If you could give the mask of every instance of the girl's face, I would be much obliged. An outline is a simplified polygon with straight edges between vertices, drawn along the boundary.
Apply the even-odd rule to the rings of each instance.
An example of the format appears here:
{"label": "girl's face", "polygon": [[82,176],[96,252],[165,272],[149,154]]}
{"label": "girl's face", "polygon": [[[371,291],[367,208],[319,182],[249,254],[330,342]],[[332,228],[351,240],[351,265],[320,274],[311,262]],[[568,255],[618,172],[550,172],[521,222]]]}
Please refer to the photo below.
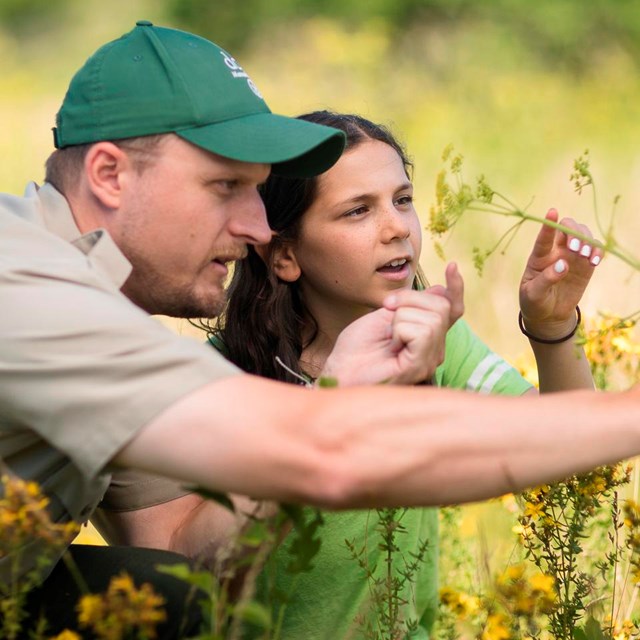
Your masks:
{"label": "girl's face", "polygon": [[318,320],[328,311],[344,316],[356,316],[381,306],[386,295],[395,290],[411,288],[421,250],[421,227],[413,205],[413,187],[406,174],[401,158],[391,146],[377,140],[366,140],[344,154],[331,169],[319,177],[317,197],[302,219],[299,237],[292,249],[301,274],[299,280],[304,301]]}

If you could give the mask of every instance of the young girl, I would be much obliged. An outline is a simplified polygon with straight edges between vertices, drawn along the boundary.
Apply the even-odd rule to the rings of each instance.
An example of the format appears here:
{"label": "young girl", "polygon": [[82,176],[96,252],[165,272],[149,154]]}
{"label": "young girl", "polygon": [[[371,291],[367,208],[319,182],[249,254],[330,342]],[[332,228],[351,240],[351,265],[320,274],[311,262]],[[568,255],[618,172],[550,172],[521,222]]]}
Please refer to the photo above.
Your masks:
{"label": "young girl", "polygon": [[[421,247],[421,226],[413,205],[409,162],[404,151],[388,130],[360,117],[322,111],[302,116],[306,120],[339,128],[347,134],[347,147],[341,159],[326,174],[310,179],[269,178],[263,193],[269,224],[276,234],[268,246],[248,250],[250,254],[236,266],[226,314],[210,340],[245,371],[295,383],[311,382],[320,374],[340,332],[354,320],[383,305],[395,291],[424,288],[418,264]],[[377,625],[370,584],[344,541],[352,542],[376,577],[383,577],[387,569],[375,512],[325,513],[321,547],[310,572],[294,577],[287,572],[287,541],[274,553],[258,583],[258,596],[267,602],[270,589],[292,594],[283,618],[282,639],[358,637],[357,630]],[[601,255],[579,240],[543,226],[527,264],[520,287],[521,325],[529,337],[537,360],[541,390],[546,391],[593,386],[587,362],[570,339],[577,326],[576,306]],[[447,286],[427,289],[425,296],[448,299],[449,316],[440,315],[447,324],[446,345],[434,344],[434,350],[445,352],[444,362],[426,376],[424,383],[490,393],[518,395],[532,390],[530,385],[511,367],[481,342],[462,319],[454,323],[462,311],[461,280],[454,265],[447,268]],[[396,535],[396,572],[428,543],[417,572],[402,590],[402,620],[419,624],[414,638],[428,638],[437,609],[437,511],[433,509],[409,509],[397,514],[402,526]],[[562,224],[588,235],[588,230],[566,218]],[[551,211],[547,217],[557,221],[557,212]]]}

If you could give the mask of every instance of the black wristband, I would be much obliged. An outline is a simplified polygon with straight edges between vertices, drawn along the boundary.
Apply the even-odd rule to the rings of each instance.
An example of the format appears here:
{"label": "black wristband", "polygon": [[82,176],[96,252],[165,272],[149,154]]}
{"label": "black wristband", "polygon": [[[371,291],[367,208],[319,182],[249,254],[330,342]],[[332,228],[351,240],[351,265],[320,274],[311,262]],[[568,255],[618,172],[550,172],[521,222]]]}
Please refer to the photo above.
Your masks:
{"label": "black wristband", "polygon": [[576,311],[577,317],[576,324],[572,331],[565,336],[555,339],[546,339],[537,337],[528,332],[524,325],[522,313],[520,310],[518,320],[520,330],[526,337],[535,342],[545,344],[558,344],[569,340],[576,334],[581,322],[581,312],[579,306],[576,306]]}

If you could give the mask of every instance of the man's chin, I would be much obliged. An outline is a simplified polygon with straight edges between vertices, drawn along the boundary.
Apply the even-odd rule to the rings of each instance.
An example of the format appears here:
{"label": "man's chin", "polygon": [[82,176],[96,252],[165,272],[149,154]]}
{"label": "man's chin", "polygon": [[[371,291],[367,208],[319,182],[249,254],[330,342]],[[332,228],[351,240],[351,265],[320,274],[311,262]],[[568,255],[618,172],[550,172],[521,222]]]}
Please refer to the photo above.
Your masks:
{"label": "man's chin", "polygon": [[226,295],[222,293],[222,296],[204,298],[195,298],[193,297],[180,299],[175,297],[170,301],[166,301],[165,308],[158,313],[171,317],[187,319],[212,319],[218,316],[224,309],[226,302]]}

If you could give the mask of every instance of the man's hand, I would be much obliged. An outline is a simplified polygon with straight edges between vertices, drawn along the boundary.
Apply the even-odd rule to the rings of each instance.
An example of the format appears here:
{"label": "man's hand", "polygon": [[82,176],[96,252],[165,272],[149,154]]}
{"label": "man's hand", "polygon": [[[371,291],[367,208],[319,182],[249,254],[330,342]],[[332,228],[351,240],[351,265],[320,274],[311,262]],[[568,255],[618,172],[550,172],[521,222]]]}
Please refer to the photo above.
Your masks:
{"label": "man's hand", "polygon": [[414,384],[430,379],[444,358],[445,339],[448,329],[463,314],[463,282],[455,264],[449,264],[446,270],[446,286],[436,285],[424,291],[407,290],[394,293],[385,300],[384,307],[368,314],[349,325],[339,336],[335,346],[325,365],[322,376],[336,378],[340,386],[348,386],[386,382],[398,384]]}
{"label": "man's hand", "polygon": [[[568,334],[575,326],[576,319],[575,308],[579,302],[589,282],[595,268],[602,258],[602,251],[572,235],[568,235],[547,225],[543,225],[538,235],[521,280],[519,295],[521,311],[526,329],[539,338],[554,339]],[[563,218],[561,224],[587,237],[592,237],[589,229],[570,218]],[[558,222],[558,212],[554,209],[550,209],[546,216],[548,220]]]}

